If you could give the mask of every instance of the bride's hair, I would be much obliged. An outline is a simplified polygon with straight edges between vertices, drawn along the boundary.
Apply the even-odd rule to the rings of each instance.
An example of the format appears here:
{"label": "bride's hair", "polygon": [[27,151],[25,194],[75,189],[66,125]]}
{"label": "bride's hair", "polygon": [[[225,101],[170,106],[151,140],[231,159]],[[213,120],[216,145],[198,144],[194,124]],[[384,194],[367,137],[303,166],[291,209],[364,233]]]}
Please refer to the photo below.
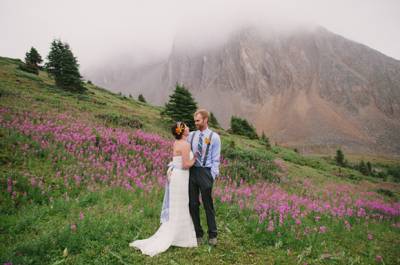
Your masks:
{"label": "bride's hair", "polygon": [[178,121],[171,127],[171,131],[175,138],[176,139],[178,140],[181,139],[185,129],[186,126],[187,128],[187,125],[183,122]]}

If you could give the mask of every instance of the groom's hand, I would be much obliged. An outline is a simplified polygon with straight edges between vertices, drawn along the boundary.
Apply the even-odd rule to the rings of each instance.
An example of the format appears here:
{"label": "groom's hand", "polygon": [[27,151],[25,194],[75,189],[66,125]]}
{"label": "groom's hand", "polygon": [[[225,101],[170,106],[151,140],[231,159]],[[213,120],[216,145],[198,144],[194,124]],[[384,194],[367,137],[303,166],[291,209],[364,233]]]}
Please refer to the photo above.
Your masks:
{"label": "groom's hand", "polygon": [[[196,161],[198,157],[198,153],[197,152],[193,155],[194,163],[196,163]],[[193,167],[194,165],[195,164],[192,165]]]}

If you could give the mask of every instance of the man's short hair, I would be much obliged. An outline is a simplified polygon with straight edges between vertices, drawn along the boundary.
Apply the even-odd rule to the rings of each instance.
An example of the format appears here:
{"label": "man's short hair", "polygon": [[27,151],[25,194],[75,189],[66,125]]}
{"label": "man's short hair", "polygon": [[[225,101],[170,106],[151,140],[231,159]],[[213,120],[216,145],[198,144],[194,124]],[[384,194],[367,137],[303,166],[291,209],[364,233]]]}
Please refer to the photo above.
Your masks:
{"label": "man's short hair", "polygon": [[203,119],[209,118],[209,112],[205,109],[201,109],[197,110],[194,114],[194,116],[197,116],[199,114],[201,115]]}

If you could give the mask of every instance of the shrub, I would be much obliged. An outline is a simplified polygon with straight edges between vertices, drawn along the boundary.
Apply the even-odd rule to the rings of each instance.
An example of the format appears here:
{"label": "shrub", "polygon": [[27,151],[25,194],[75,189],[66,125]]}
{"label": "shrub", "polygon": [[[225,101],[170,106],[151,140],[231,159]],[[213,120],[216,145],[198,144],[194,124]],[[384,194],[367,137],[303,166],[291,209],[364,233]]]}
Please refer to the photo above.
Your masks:
{"label": "shrub", "polygon": [[238,184],[242,178],[248,182],[252,182],[258,179],[262,179],[267,180],[273,182],[279,182],[279,178],[274,174],[273,174],[276,168],[272,162],[273,157],[263,152],[259,152],[240,149],[235,147],[232,140],[227,147],[222,149],[222,153],[223,157],[229,159],[230,163],[224,168],[225,172],[223,174],[227,176],[231,176]]}
{"label": "shrub", "polygon": [[145,103],[146,103],[146,101],[143,95],[141,93],[138,97],[138,101]]}
{"label": "shrub", "polygon": [[34,66],[22,63],[17,67],[21,70],[29,73],[30,73],[38,75],[39,71],[38,72],[38,68],[34,67]]}
{"label": "shrub", "polygon": [[231,128],[230,128],[232,133],[234,134],[241,135],[248,137],[251,139],[258,139],[258,136],[256,132],[254,127],[245,119],[240,118],[238,117],[232,116],[231,118],[231,122],[230,124]]}
{"label": "shrub", "polygon": [[95,117],[104,120],[106,124],[110,125],[111,124],[115,126],[123,126],[138,129],[142,128],[143,126],[142,122],[138,119],[133,117],[129,117],[121,115],[109,114],[99,114]]}

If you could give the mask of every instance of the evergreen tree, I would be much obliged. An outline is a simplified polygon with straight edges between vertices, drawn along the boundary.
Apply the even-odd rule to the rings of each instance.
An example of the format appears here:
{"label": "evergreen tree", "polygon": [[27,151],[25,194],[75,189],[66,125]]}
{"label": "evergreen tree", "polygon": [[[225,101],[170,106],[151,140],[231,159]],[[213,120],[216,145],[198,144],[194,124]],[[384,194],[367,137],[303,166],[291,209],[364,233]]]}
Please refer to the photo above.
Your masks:
{"label": "evergreen tree", "polygon": [[25,64],[19,66],[20,69],[24,71],[36,74],[40,73],[39,72],[40,67],[39,64],[43,62],[42,58],[38,52],[34,47],[31,47],[30,51],[25,54]]}
{"label": "evergreen tree", "polygon": [[141,94],[139,94],[138,99],[138,101],[145,103],[146,103],[146,101],[143,95]]}
{"label": "evergreen tree", "polygon": [[66,43],[62,43],[61,40],[54,40],[51,45],[51,49],[48,57],[48,61],[46,64],[46,68],[49,73],[55,78],[56,85],[63,89],[68,90],[74,92],[81,92],[85,91],[82,80],[82,77],[79,72],[79,65],[76,58],[73,54],[68,44]]}
{"label": "evergreen tree", "polygon": [[337,149],[335,158],[337,165],[342,166],[346,165],[345,164],[344,157],[343,151],[342,153],[341,149]]}
{"label": "evergreen tree", "polygon": [[367,168],[370,176],[371,175],[373,174],[372,165],[369,160],[367,163]]}
{"label": "evergreen tree", "polygon": [[28,64],[32,65],[38,68],[39,66],[43,61],[41,56],[38,52],[34,47],[31,47],[30,51],[25,54],[25,63]]}
{"label": "evergreen tree", "polygon": [[363,160],[361,160],[358,167],[359,171],[364,175],[368,175],[369,171],[368,173],[368,168],[366,164]]}
{"label": "evergreen tree", "polygon": [[166,103],[164,111],[162,113],[163,116],[167,116],[173,121],[183,121],[189,126],[191,130],[195,130],[195,126],[193,118],[194,113],[197,109],[197,104],[193,98],[190,92],[182,85],[177,84],[173,93],[170,97],[168,102]]}
{"label": "evergreen tree", "polygon": [[216,128],[220,128],[220,126],[214,114],[212,113],[214,112],[210,112],[209,121],[209,125],[212,127]]}
{"label": "evergreen tree", "polygon": [[258,136],[254,127],[245,119],[240,118],[238,117],[232,116],[231,119],[231,128],[230,128],[232,133],[249,137],[251,139],[258,139]]}

